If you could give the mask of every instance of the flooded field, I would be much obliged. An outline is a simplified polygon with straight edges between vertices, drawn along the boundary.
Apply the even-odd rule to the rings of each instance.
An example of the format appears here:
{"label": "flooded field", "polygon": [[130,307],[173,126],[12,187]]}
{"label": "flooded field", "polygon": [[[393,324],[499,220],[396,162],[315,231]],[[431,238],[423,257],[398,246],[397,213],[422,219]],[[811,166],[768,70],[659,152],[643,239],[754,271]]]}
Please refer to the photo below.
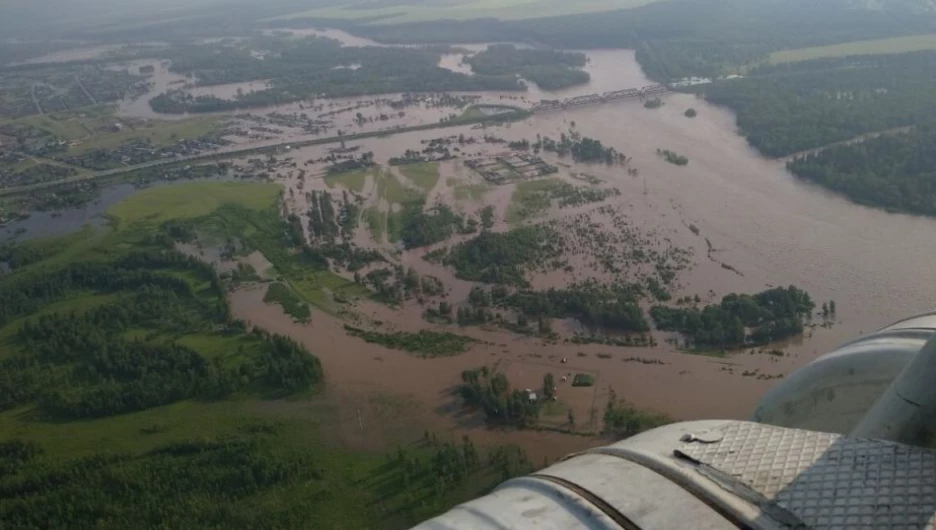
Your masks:
{"label": "flooded field", "polygon": [[[573,123],[582,135],[598,139],[630,157],[640,176],[631,176],[621,168],[556,161],[567,171],[593,175],[620,189],[622,195],[614,201],[633,224],[666,236],[677,246],[693,250],[694,267],[682,273],[677,296],[698,294],[713,300],[728,292],[753,292],[772,286],[793,284],[806,288],[817,302],[833,299],[839,304],[838,321],[830,329],[816,328],[799,340],[776,346],[788,353],[783,357],[745,352],[722,359],[682,354],[663,341],[655,349],[554,345],[506,333],[469,329],[459,332],[477,335],[498,346],[474,348],[469,354],[445,360],[420,360],[345,337],[339,328],[327,336],[333,345],[311,338],[322,336],[315,324],[309,330],[285,320],[276,326],[308,338],[338,381],[347,377],[365,386],[370,364],[381,388],[414,396],[427,415],[453,428],[461,428],[444,414],[433,414],[434,407],[458,381],[460,370],[493,363],[544,363],[558,374],[578,370],[598,374],[593,404],[602,411],[609,386],[632,403],[683,418],[746,417],[759,397],[782,375],[851,338],[879,328],[903,316],[930,309],[936,293],[930,273],[919,264],[936,242],[936,221],[864,208],[794,179],[779,162],[761,158],[735,132],[733,115],[686,94],[671,94],[661,109],[648,110],[636,100],[536,115],[526,121],[484,131],[510,140],[531,139],[538,134],[556,137]],[[628,51],[590,52],[591,84],[558,94],[565,96],[650,84]],[[397,135],[355,142],[382,162],[430,138],[447,135],[484,133],[468,127]],[[466,295],[472,284],[452,278],[451,272],[420,259],[425,250],[405,251],[400,262],[443,279],[455,300]],[[371,316],[407,330],[424,326],[417,309],[399,311],[370,306]],[[271,309],[236,295],[234,306],[246,316],[278,322]],[[501,216],[510,204],[510,189],[494,188],[478,204],[493,204]],[[457,162],[443,164],[441,181],[478,178]],[[656,149],[670,149],[690,158],[685,168],[668,163],[656,154]],[[306,148],[291,154],[298,160],[320,158],[325,148]],[[558,286],[568,279],[556,272],[537,281],[537,287]],[[591,405],[575,400],[576,416],[587,419]],[[443,201],[451,195],[440,186],[430,196]],[[689,106],[699,110],[693,121],[682,115]],[[376,373],[397,374],[392,378],[379,378]],[[698,236],[687,226],[697,226]],[[559,364],[566,357],[572,364]]]}
{"label": "flooded field", "polygon": [[[629,402],[679,418],[746,418],[761,395],[780,377],[843,342],[912,314],[931,309],[936,298],[936,273],[922,265],[936,247],[936,220],[895,214],[860,206],[793,178],[780,161],[764,159],[736,134],[734,115],[688,94],[667,94],[662,109],[645,109],[638,99],[537,114],[525,121],[497,127],[464,126],[391,135],[347,142],[382,165],[433,138],[462,135],[479,141],[461,147],[457,159],[441,163],[439,181],[425,192],[427,205],[448,204],[456,211],[472,215],[488,204],[495,209],[495,231],[505,231],[515,185],[490,186],[461,161],[469,156],[495,156],[507,147],[480,141],[490,134],[510,141],[535,140],[538,134],[555,138],[572,128],[630,157],[627,167],[577,163],[545,153],[545,161],[560,168],[557,178],[574,184],[584,174],[621,193],[598,204],[546,212],[529,222],[564,222],[606,206],[646,237],[689,252],[692,265],[680,272],[674,297],[698,295],[712,301],[729,292],[755,292],[768,287],[793,284],[807,290],[816,302],[837,301],[837,321],[829,328],[817,327],[798,340],[772,346],[787,353],[782,357],[747,351],[723,358],[684,354],[656,333],[659,346],[652,348],[557,344],[502,331],[471,327],[451,330],[484,341],[460,356],[426,360],[347,336],[339,319],[315,310],[310,324],[297,324],[276,306],[262,303],[264,289],[250,288],[231,295],[235,315],[270,331],[292,335],[321,357],[329,378],[328,393],[342,411],[341,437],[365,448],[392,440],[392,430],[427,424],[484,439],[521,443],[533,454],[554,457],[601,440],[551,433],[486,430],[478,415],[461,415],[451,394],[464,370],[492,364],[504,368],[519,387],[533,387],[546,369],[558,376],[586,372],[598,380],[589,391],[560,387],[559,393],[582,427],[604,410],[609,387]],[[426,99],[383,121],[388,108],[379,101],[392,96],[319,100],[248,112],[265,132],[236,138],[234,147],[271,145],[320,137],[435,122],[455,111]],[[479,102],[528,106],[536,101],[650,85],[630,50],[588,51],[591,83],[556,92],[482,93]],[[295,213],[307,217],[309,190],[341,193],[344,188],[325,182],[323,161],[335,144],[294,149],[278,156],[292,159],[273,176],[287,187],[288,207]],[[450,269],[422,258],[435,247],[403,251],[384,239],[376,242],[362,225],[354,242],[378,249],[402,265],[441,279],[454,303],[465,300],[473,284],[456,278]],[[384,322],[389,329],[414,330],[435,327],[422,320],[422,306],[412,301],[397,309],[363,300],[352,309],[366,320]],[[582,277],[609,278],[592,269],[584,257],[568,272],[557,270],[531,276],[536,288],[560,287]],[[379,187],[371,175],[357,191],[363,206],[385,213],[393,208],[378,196]],[[317,132],[264,118],[300,114],[329,123]],[[158,64],[153,94],[182,81]],[[145,96],[121,106],[121,112],[152,117]],[[657,153],[664,148],[689,158],[686,166],[672,165]],[[447,69],[465,68],[458,53],[442,57]],[[405,414],[387,404],[386,395],[406,400]],[[406,188],[416,186],[394,168],[392,176]],[[690,106],[699,112],[693,120],[683,114]],[[555,415],[556,428],[562,425],[564,413]],[[602,220],[608,232],[620,229]],[[554,329],[574,323],[553,322]],[[439,246],[465,240],[463,235]]]}
{"label": "flooded field", "polygon": [[77,230],[87,223],[97,226],[103,225],[104,220],[101,216],[110,206],[130,196],[136,189],[132,184],[120,184],[105,188],[96,200],[81,207],[56,211],[36,212],[31,212],[27,219],[12,222],[0,228],[0,241],[15,238],[19,240],[26,240],[41,237],[60,236]]}

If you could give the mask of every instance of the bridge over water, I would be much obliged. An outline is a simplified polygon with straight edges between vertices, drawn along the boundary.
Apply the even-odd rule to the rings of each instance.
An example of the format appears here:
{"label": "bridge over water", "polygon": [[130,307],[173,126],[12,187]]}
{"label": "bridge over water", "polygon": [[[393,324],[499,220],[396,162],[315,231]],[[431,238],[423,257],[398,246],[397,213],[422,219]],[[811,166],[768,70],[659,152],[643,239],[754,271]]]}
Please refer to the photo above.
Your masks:
{"label": "bridge over water", "polygon": [[616,100],[634,98],[643,99],[651,95],[667,92],[671,90],[670,85],[660,84],[655,85],[651,85],[640,88],[631,88],[608,92],[601,94],[591,94],[572,97],[561,100],[542,100],[535,104],[531,109],[532,112],[536,112],[550,110],[557,110],[586,105],[600,103],[604,103]]}

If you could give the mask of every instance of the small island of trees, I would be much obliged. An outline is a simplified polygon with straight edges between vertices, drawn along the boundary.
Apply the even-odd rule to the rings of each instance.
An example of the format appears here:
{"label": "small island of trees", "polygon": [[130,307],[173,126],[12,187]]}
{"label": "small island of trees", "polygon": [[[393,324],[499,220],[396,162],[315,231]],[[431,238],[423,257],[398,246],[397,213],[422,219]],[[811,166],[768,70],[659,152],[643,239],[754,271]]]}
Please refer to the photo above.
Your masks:
{"label": "small island of trees", "polygon": [[794,286],[769,289],[753,295],[731,293],[723,297],[720,303],[707,305],[703,307],[686,307],[676,308],[658,305],[652,307],[650,313],[658,329],[666,331],[677,331],[685,336],[688,348],[713,348],[728,349],[763,344],[801,334],[804,329],[804,320],[810,317],[815,305],[807,292]]}

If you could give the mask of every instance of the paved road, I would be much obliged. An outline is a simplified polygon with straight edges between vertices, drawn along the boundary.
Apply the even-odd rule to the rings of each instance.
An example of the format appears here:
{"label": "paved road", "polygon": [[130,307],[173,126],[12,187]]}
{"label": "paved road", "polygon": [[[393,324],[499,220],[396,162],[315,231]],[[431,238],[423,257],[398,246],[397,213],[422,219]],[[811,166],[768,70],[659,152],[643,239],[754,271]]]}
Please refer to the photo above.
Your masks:
{"label": "paved road", "polygon": [[90,99],[93,104],[97,105],[98,103],[96,100],[85,87],[78,76],[76,74],[75,79],[75,80],[86,96]]}
{"label": "paved road", "polygon": [[44,112],[37,98],[35,88],[36,90],[36,84],[34,83],[31,87],[31,92],[32,98],[39,114],[43,116]]}

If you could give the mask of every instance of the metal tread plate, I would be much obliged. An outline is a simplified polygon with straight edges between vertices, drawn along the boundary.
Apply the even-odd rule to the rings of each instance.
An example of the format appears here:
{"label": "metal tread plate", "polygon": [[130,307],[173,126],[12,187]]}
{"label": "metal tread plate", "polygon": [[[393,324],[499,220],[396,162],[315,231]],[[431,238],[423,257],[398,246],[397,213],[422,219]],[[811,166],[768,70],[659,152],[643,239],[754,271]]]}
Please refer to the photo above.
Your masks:
{"label": "metal tread plate", "polygon": [[691,459],[741,484],[770,503],[787,511],[808,527],[821,530],[846,529],[936,530],[936,452],[930,450],[883,441],[853,438],[833,434],[777,427],[747,422],[733,422],[713,433],[706,433],[680,445],[677,454]]}

